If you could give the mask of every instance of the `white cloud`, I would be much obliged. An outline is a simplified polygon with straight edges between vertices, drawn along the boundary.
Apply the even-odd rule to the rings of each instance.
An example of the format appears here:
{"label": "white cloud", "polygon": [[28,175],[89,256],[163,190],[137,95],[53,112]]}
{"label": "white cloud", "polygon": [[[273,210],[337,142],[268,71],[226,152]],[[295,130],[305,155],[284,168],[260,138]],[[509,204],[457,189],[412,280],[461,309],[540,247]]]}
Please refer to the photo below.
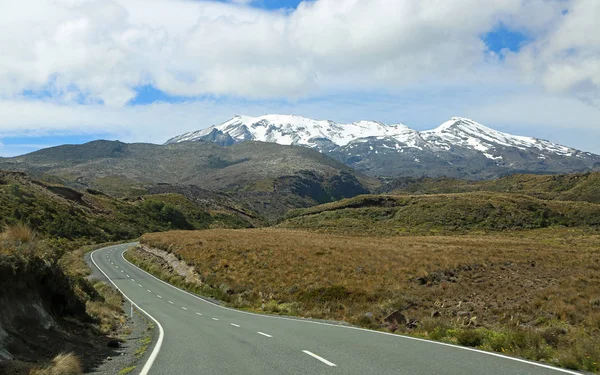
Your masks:
{"label": "white cloud", "polygon": [[600,2],[596,0],[573,0],[568,3],[565,14],[558,17],[548,25],[545,33],[540,34],[538,39],[516,55],[510,57],[520,65],[532,80],[539,80],[548,89],[553,92],[568,92],[595,105],[600,106],[600,22]]}
{"label": "white cloud", "polygon": [[317,95],[360,83],[362,89],[397,89],[424,79],[460,80],[494,60],[479,37],[501,21],[523,28],[524,22],[537,32],[544,28],[531,20],[544,24],[560,13],[559,0],[508,0],[489,2],[483,7],[480,0],[323,0],[302,2],[294,12],[261,10],[239,5],[248,2],[220,3],[205,1],[169,0],[4,0],[0,23],[0,44],[4,57],[0,62],[0,95],[12,99],[26,89],[47,89],[65,103],[80,98],[80,91],[91,100],[100,99],[110,106],[121,106],[134,96],[133,87],[149,82],[171,94],[195,96],[205,94],[228,95],[252,98],[295,98]]}
{"label": "white cloud", "polygon": [[[600,3],[596,0],[510,0],[482,2],[478,0],[322,0],[302,2],[296,10],[267,11],[249,7],[250,0],[223,2],[180,0],[3,0],[0,18],[0,130],[2,136],[37,134],[110,134],[122,140],[160,142],[176,134],[221,122],[237,113],[255,115],[276,112],[347,121],[365,118],[390,122],[401,122],[420,128],[430,128],[455,115],[463,115],[500,128],[518,124],[521,134],[542,135],[560,143],[566,128],[580,129],[582,147],[599,132],[600,116],[598,109],[562,95],[598,104],[600,81]],[[501,23],[535,39],[520,52],[507,55],[505,61],[489,51],[480,37]],[[215,95],[218,100],[130,107],[123,105],[134,96],[134,88],[148,83],[171,94],[192,96]],[[24,97],[23,90],[48,91],[51,99],[34,100]],[[547,94],[537,88],[538,82],[553,94]]]}

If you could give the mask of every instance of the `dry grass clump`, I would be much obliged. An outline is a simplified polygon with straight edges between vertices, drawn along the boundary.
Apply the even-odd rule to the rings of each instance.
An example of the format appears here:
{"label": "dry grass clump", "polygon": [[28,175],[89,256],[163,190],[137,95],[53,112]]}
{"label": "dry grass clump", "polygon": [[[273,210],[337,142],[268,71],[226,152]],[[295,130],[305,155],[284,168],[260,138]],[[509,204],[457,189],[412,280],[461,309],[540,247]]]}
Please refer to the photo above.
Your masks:
{"label": "dry grass clump", "polygon": [[36,235],[34,231],[28,226],[19,222],[18,224],[10,225],[5,226],[4,232],[2,234],[2,238],[6,241],[10,241],[22,244],[31,243],[36,240]]}
{"label": "dry grass clump", "polygon": [[[188,232],[177,231],[144,235],[141,240],[144,244],[170,251],[196,268],[204,285],[221,291],[232,305],[275,313],[302,315],[308,317],[344,320],[362,326],[406,333],[503,352],[597,372],[600,353],[589,348],[600,347],[600,235],[592,231],[554,228],[489,235],[366,237],[331,235],[283,229],[215,230]],[[395,320],[384,319],[395,310],[403,316]]]}
{"label": "dry grass clump", "polygon": [[55,357],[50,365],[44,368],[34,369],[30,371],[30,375],[78,375],[83,374],[83,371],[81,363],[77,356],[72,353],[62,353]]}
{"label": "dry grass clump", "polygon": [[40,246],[39,245],[36,234],[30,227],[21,223],[11,225],[6,225],[0,236],[0,254],[13,255],[19,254],[24,255],[33,255]]}
{"label": "dry grass clump", "polygon": [[109,285],[103,282],[97,282],[94,286],[94,288],[103,298],[99,300],[88,300],[86,303],[86,311],[88,315],[96,319],[99,323],[99,329],[102,334],[109,334],[117,330],[121,325],[125,323],[125,319],[122,308],[122,296],[118,291]]}

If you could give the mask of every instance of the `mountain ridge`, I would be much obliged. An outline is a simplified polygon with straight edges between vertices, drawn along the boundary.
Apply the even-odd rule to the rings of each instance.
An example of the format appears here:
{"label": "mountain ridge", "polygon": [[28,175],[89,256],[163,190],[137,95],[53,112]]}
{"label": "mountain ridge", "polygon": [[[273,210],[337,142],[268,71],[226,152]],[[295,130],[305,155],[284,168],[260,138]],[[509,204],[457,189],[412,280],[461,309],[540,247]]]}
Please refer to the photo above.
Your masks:
{"label": "mountain ridge", "polygon": [[498,131],[464,117],[454,117],[434,129],[422,131],[414,130],[401,123],[388,125],[375,121],[358,121],[348,124],[340,124],[327,120],[318,120],[292,115],[268,115],[257,117],[237,115],[224,123],[171,138],[165,144],[179,143],[189,141],[206,141],[228,146],[250,140],[313,148],[366,174],[378,176],[415,176],[424,175],[432,177],[443,176],[480,179],[497,177],[511,173],[568,173],[600,170],[600,156],[538,138],[514,135]]}

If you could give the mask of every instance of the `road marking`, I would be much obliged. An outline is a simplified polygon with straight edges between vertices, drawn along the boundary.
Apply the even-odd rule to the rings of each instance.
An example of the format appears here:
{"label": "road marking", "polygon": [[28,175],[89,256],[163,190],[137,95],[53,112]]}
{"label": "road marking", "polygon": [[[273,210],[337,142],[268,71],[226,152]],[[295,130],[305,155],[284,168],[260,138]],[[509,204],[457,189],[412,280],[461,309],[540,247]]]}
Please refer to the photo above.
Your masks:
{"label": "road marking", "polygon": [[232,324],[232,326],[240,328],[240,325],[234,324],[235,323],[230,323],[231,326]]}
{"label": "road marking", "polygon": [[118,270],[119,267],[115,265],[115,269],[116,267]]}
{"label": "road marking", "polygon": [[129,278],[130,278],[130,275],[126,274],[126,277]]}
{"label": "road marking", "polygon": [[196,312],[197,315],[202,316],[202,314],[198,312]]}
{"label": "road marking", "polygon": [[168,283],[149,273],[124,258],[125,250],[119,254],[123,260],[131,266],[148,275],[159,282],[180,292],[188,295],[203,302],[222,309],[242,314],[249,315],[266,319],[274,319],[292,321],[298,323],[313,324],[333,327],[337,329],[347,329],[365,332],[365,333],[390,336],[400,340],[418,341],[428,344],[450,347],[456,349],[473,352],[484,355],[491,356],[543,368],[549,369],[556,372],[564,373],[574,375],[581,375],[581,373],[560,368],[553,366],[518,358],[513,357],[493,352],[489,352],[478,349],[447,343],[413,337],[363,328],[338,324],[327,323],[279,316],[263,315],[234,309],[222,306],[207,300]]}
{"label": "road marking", "polygon": [[213,316],[212,320],[218,321],[219,319],[218,318],[214,318]]}
{"label": "road marking", "polygon": [[168,301],[170,304],[174,304],[172,301]]}
{"label": "road marking", "polygon": [[315,354],[307,350],[302,350],[302,352],[332,367],[336,367],[337,365]]}
{"label": "road marking", "polygon": [[181,307],[182,309],[187,311],[188,309],[185,307]]}
{"label": "road marking", "polygon": [[147,292],[152,293],[151,290],[147,289]]}
{"label": "road marking", "polygon": [[125,273],[123,272],[125,271],[121,270],[122,273]]}
{"label": "road marking", "polygon": [[161,299],[163,298],[159,295],[156,296]]}
{"label": "road marking", "polygon": [[268,338],[274,337],[270,335],[262,332],[257,332],[257,333],[266,337],[270,337]]}
{"label": "road marking", "polygon": [[97,264],[94,259],[94,253],[102,249],[98,249],[91,253],[90,257],[92,262],[95,266],[109,281],[127,300],[139,310],[148,316],[152,320],[155,322],[159,329],[159,336],[153,350],[145,364],[139,374],[140,375],[147,375],[151,368],[157,356],[161,349],[164,338],[164,330],[162,326],[158,320],[141,308],[135,303],[125,294],[121,290],[110,278]]}
{"label": "road marking", "polygon": [[136,282],[135,281],[132,277],[131,280],[132,282]]}
{"label": "road marking", "polygon": [[142,287],[142,285],[140,284],[137,285],[140,287]]}

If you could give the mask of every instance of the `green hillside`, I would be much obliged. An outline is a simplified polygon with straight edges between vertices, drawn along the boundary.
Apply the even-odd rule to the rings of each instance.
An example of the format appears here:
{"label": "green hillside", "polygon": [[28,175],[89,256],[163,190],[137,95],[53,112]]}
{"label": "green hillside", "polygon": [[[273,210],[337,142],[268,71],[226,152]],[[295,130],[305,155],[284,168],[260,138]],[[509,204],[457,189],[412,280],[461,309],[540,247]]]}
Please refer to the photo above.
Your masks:
{"label": "green hillside", "polygon": [[476,181],[471,181],[447,178],[401,178],[395,179],[380,187],[376,192],[380,193],[403,194],[439,194],[484,191],[527,194],[541,199],[554,200],[585,201],[595,203],[600,203],[600,172],[557,175],[546,175],[516,174],[492,180]]}
{"label": "green hillside", "polygon": [[531,229],[555,226],[600,228],[600,205],[586,202],[547,201],[525,195],[487,192],[468,193],[402,196],[398,195],[364,195],[353,198],[309,208],[291,211],[279,226],[285,228],[308,229],[346,233],[364,233],[389,235],[407,232],[441,232],[448,231],[457,232],[478,231],[495,231],[513,229]]}
{"label": "green hillside", "polygon": [[112,241],[135,238],[144,233],[174,229],[201,229],[213,227],[250,227],[254,225],[245,217],[223,207],[211,210],[202,209],[183,196],[175,194],[166,194],[140,197],[128,200],[116,199],[93,190],[82,192],[62,186],[39,182],[21,173],[0,171],[0,226],[19,223],[28,225],[40,234],[55,239],[78,240],[98,242]]}

